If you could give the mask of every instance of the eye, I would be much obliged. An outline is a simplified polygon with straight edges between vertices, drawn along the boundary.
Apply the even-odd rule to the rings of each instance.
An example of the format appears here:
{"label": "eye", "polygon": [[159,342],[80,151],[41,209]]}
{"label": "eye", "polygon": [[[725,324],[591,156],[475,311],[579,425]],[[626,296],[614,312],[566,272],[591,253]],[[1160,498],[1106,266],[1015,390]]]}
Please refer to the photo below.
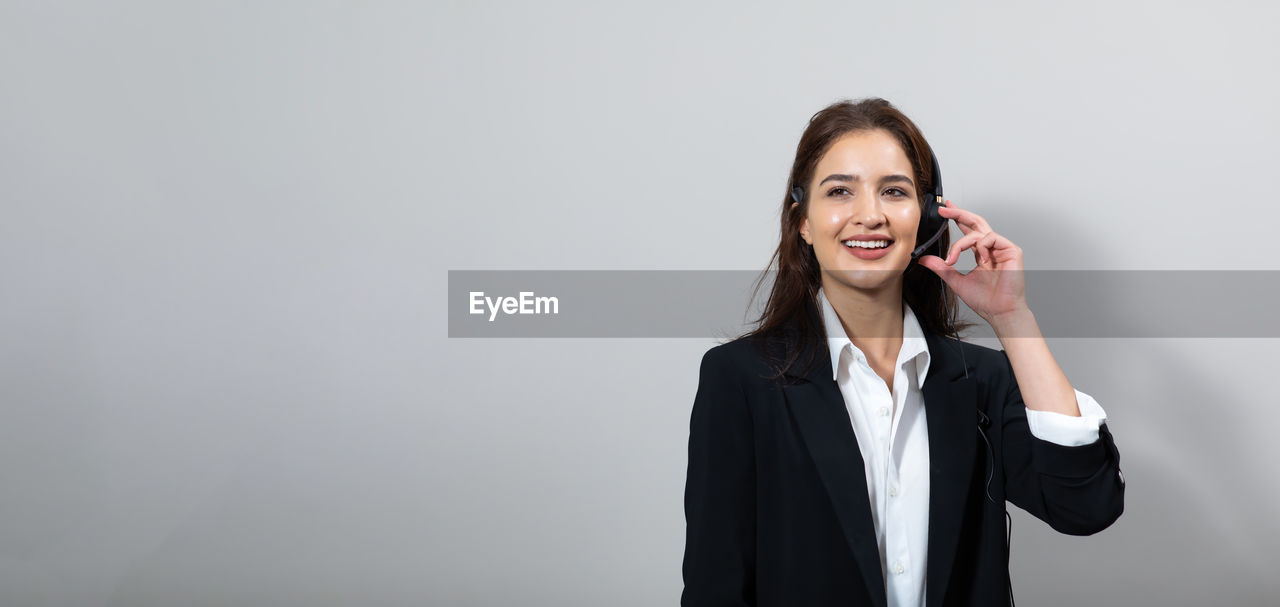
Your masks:
{"label": "eye", "polygon": [[895,188],[889,188],[885,193],[893,193],[892,195],[896,196],[901,197],[907,196],[906,192],[899,188],[893,187]]}
{"label": "eye", "polygon": [[847,195],[849,193],[847,189],[842,187],[835,187],[828,191],[827,195],[830,196],[835,195],[836,192],[843,192]]}

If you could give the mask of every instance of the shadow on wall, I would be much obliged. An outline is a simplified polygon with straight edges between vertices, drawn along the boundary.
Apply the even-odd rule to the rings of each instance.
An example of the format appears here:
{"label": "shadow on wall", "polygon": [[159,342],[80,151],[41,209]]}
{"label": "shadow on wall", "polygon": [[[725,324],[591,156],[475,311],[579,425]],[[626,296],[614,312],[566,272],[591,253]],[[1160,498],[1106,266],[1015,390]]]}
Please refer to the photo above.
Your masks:
{"label": "shadow on wall", "polygon": [[[1280,460],[1280,446],[1273,429],[1280,426],[1277,398],[1262,384],[1272,375],[1266,361],[1275,360],[1273,339],[1089,339],[1049,338],[1051,348],[1075,387],[1097,398],[1109,414],[1108,424],[1115,433],[1126,481],[1126,512],[1112,527],[1095,536],[1082,538],[1060,535],[1014,506],[1012,578],[1017,599],[1040,605],[1077,605],[1081,599],[1096,598],[1097,604],[1246,605],[1275,604],[1280,597],[1280,584],[1269,565],[1280,561],[1280,524],[1274,516],[1275,504],[1280,503],[1280,480],[1270,464]],[[983,215],[992,217],[993,228],[1021,246],[1032,268],[1041,251],[1057,259],[1069,254],[1070,266],[1080,268],[1113,267],[1107,242],[1093,242],[1084,226],[1077,226],[1069,214],[1049,207],[997,201],[984,204]],[[1098,310],[1102,322],[1132,318],[1132,310]],[[996,340],[979,340],[982,344],[998,347]],[[1027,294],[1034,310],[1034,293]]]}

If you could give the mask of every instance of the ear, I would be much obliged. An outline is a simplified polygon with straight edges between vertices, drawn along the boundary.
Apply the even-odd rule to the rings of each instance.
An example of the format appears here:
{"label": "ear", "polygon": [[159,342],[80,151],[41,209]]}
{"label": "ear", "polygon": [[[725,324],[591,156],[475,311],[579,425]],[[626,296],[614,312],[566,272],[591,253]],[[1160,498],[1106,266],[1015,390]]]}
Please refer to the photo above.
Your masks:
{"label": "ear", "polygon": [[[799,232],[803,240],[808,244],[812,245],[812,241],[809,234],[809,228],[807,218],[804,218],[800,225]],[[790,208],[793,212],[798,207],[799,203],[793,202]]]}

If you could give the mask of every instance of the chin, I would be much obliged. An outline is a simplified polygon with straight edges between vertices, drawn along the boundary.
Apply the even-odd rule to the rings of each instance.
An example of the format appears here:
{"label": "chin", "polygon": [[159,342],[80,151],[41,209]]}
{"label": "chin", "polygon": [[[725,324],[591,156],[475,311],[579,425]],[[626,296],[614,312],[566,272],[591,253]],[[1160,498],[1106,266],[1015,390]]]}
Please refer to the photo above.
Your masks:
{"label": "chin", "polygon": [[878,291],[899,284],[906,267],[897,268],[895,264],[885,264],[879,267],[870,266],[854,267],[844,266],[827,272],[835,281],[855,289],[866,291]]}

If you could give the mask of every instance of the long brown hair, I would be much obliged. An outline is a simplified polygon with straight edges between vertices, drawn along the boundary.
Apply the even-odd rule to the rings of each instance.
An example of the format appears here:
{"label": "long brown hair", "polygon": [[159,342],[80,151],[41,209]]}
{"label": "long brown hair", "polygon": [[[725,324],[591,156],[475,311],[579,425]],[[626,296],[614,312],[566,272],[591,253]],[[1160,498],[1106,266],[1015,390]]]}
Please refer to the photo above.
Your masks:
{"label": "long brown hair", "polygon": [[[821,269],[813,250],[799,237],[799,228],[808,211],[810,196],[808,185],[821,158],[837,140],[848,133],[881,129],[895,137],[912,165],[923,219],[927,193],[932,193],[935,178],[931,167],[932,150],[916,125],[889,102],[880,98],[867,98],[856,101],[844,100],[832,104],[814,114],[799,141],[782,205],[780,242],[753,289],[752,302],[775,265],[776,275],[767,303],[754,328],[742,337],[774,346],[766,350],[777,377],[793,372],[802,351],[816,352],[814,345],[826,344],[816,300],[821,281]],[[914,262],[904,271],[903,298],[915,314],[924,332],[956,338],[972,324],[958,319],[956,295],[933,271]],[[793,210],[790,192],[795,185],[805,188],[804,196]],[[944,233],[934,251],[949,251],[951,235]],[[806,372],[816,359],[811,355],[803,364]],[[917,244],[930,236],[917,233]]]}

